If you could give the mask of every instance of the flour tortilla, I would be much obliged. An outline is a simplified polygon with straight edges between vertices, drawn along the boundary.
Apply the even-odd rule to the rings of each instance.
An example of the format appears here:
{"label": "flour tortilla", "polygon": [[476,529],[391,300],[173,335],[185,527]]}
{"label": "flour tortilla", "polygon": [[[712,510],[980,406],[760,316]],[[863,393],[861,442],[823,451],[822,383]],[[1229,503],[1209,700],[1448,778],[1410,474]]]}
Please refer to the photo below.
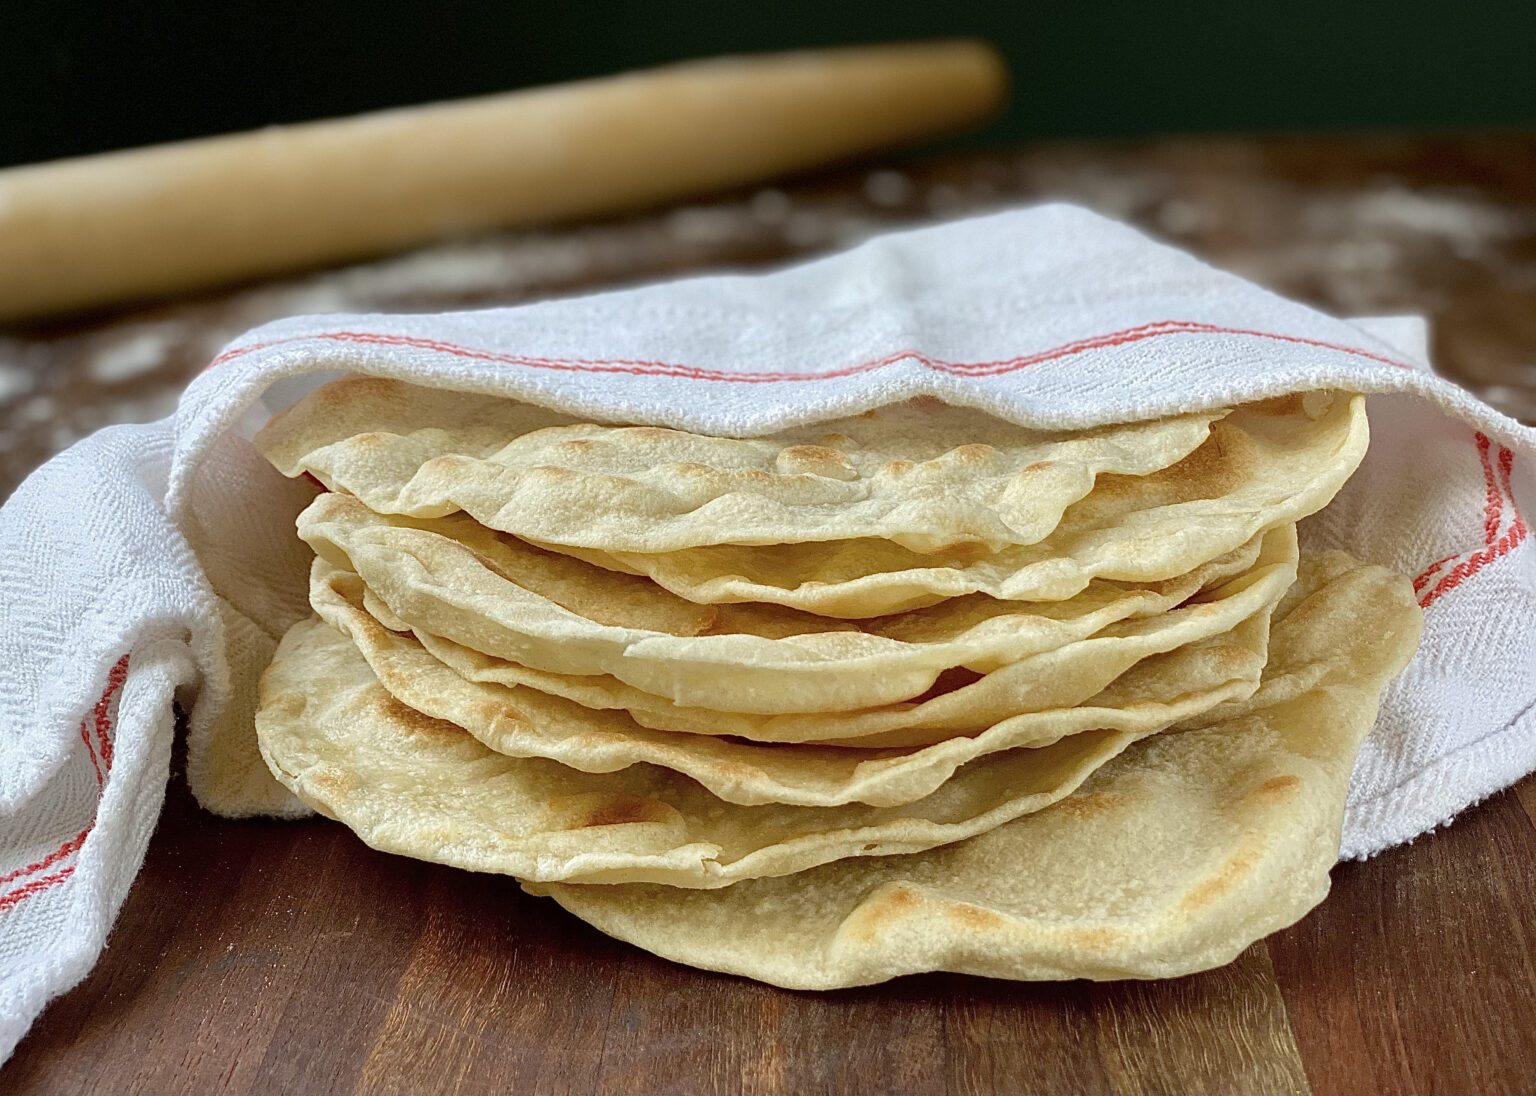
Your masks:
{"label": "flour tortilla", "polygon": [[362,585],[357,576],[316,560],[310,598],[318,614],[353,640],[383,687],[397,700],[423,714],[461,726],[490,749],[509,756],[546,758],[585,772],[605,773],[644,763],[671,769],[694,779],[724,801],[746,805],[766,803],[830,806],[859,802],[883,807],[910,803],[934,792],[962,766],[1003,750],[1049,745],[1069,735],[1092,730],[1110,730],[1142,736],[1204,713],[1219,704],[1244,699],[1256,689],[1265,660],[1271,604],[1227,633],[1144,660],[1081,705],[1026,713],[1006,719],[972,736],[952,737],[921,749],[867,749],[755,743],[708,734],[690,734],[641,726],[623,711],[596,709],[525,686],[510,687],[468,680],[431,655],[414,636],[391,633],[363,607]]}
{"label": "flour tortilla", "polygon": [[[1294,530],[1288,525],[1265,536],[1255,567],[1177,610],[1098,627],[1134,605],[1167,607],[1172,597],[1197,591],[1200,575],[1170,590],[1107,592],[1102,611],[1054,613],[998,601],[983,613],[957,607],[954,635],[942,610],[929,619],[879,623],[893,634],[853,629],[844,622],[817,620],[805,626],[827,629],[796,634],[797,623],[756,632],[700,633],[699,628],[667,630],[623,623],[638,618],[615,599],[602,599],[606,573],[594,568],[581,602],[528,579],[534,567],[521,547],[514,550],[470,528],[404,525],[374,514],[354,499],[327,493],[299,516],[299,532],[329,563],[357,573],[384,608],[381,618],[535,670],[578,675],[605,675],[681,706],[766,715],[847,711],[908,702],[931,688],[945,671],[959,666],[983,674],[963,700],[975,728],[1034,706],[1063,706],[1090,696],[1141,657],[1224,631],[1282,593],[1295,573]],[[587,567],[567,559],[561,566]]]}
{"label": "flour tortilla", "polygon": [[1144,475],[1175,463],[1199,446],[1222,410],[1055,434],[1028,429],[981,412],[925,398],[756,438],[713,437],[658,427],[581,423],[513,401],[370,378],[348,378],[322,388],[274,420],[257,436],[257,445],[286,476],[309,473],[333,489],[356,495],[377,512],[434,518],[463,510],[486,526],[539,541],[621,551],[668,552],[696,546],[883,538],[921,552],[1035,543],[1051,532],[1066,507],[1090,493],[1099,474]]}
{"label": "flour tortilla", "polygon": [[1183,462],[1143,477],[1101,476],[1093,493],[1067,510],[1055,530],[1040,543],[983,554],[964,551],[923,555],[886,539],[861,538],[822,544],[716,545],[657,554],[568,547],[561,550],[617,571],[645,576],[691,602],[711,604],[773,604],[848,619],[880,616],[978,593],[1007,600],[1048,601],[1073,597],[1096,578],[1148,583],[1187,573],[1276,524],[1295,522],[1327,505],[1359,464],[1369,441],[1363,397],[1314,392],[1243,406],[1212,426],[1210,438]]}
{"label": "flour tortilla", "polygon": [[529,885],[603,931],[673,960],[794,988],[824,989],[872,983],[914,972],[943,970],[1014,979],[1172,977],[1228,963],[1252,942],[1299,919],[1325,896],[1337,851],[1345,797],[1355,752],[1375,720],[1380,690],[1409,661],[1423,622],[1407,579],[1332,554],[1305,560],[1296,592],[1282,604],[1271,639],[1271,664],[1259,693],[1202,729],[1166,732],[1138,744],[1108,764],[1063,801],[964,842],[910,856],[844,860],[790,877],[750,881],[716,892],[693,892],[654,886]]}
{"label": "flour tortilla", "polygon": [[[1184,605],[1147,624],[1094,636],[1062,650],[1039,655],[973,680],[952,674],[940,679],[943,687],[918,700],[848,711],[762,715],[680,705],[627,684],[610,675],[574,675],[534,669],[477,651],[403,622],[365,586],[361,604],[386,630],[409,634],[435,658],[472,683],[537,690],[595,710],[621,710],[642,727],[671,732],[730,736],[757,743],[812,743],[860,747],[915,747],[939,743],[959,735],[975,735],[1024,713],[1081,704],[1148,658],[1221,628],[1223,619],[1235,620],[1272,605],[1293,579],[1296,556],[1293,526],[1268,533],[1246,572],[1217,580]],[[1205,605],[1226,601],[1221,619],[1201,619]],[[321,582],[333,568],[321,560],[315,568]]]}
{"label": "flour tortilla", "polygon": [[1057,801],[1137,739],[1134,733],[1097,729],[1070,735],[1049,745],[992,754],[960,768],[932,794],[904,805],[815,807],[777,804],[746,806],[724,802],[691,778],[652,764],[634,764],[610,773],[587,773],[544,758],[513,758],[493,752],[457,725],[426,716],[395,699],[381,684],[350,639],[320,619],[310,619],[289,630],[262,679],[256,725],[259,748],[274,776],[310,807],[347,825],[372,847],[464,868],[509,874],[533,881],[656,882],[686,888],[715,888],[758,877],[795,873],[842,858],[906,854],[971,837]]}

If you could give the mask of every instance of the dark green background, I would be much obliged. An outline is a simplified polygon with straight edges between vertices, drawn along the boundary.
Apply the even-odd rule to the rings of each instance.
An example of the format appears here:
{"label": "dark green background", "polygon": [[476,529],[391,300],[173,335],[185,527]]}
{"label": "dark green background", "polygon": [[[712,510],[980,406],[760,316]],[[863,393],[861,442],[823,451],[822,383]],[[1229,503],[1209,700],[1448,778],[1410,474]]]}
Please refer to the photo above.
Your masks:
{"label": "dark green background", "polygon": [[977,35],[991,39],[1007,53],[1015,74],[1014,109],[973,143],[1046,136],[1218,131],[1536,128],[1536,0],[1283,3],[1207,0],[1184,3],[1030,3],[894,0],[877,3],[710,3],[658,0],[647,3],[401,3],[390,0],[296,4],[0,0],[0,163],[12,163],[574,78],[705,54],[942,35]]}

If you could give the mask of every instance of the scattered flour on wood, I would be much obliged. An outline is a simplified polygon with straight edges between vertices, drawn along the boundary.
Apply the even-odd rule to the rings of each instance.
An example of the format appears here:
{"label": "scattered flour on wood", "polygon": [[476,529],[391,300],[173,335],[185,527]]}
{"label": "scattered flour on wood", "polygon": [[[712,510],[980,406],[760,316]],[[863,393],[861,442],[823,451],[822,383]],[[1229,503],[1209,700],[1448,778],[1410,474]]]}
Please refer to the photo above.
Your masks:
{"label": "scattered flour on wood", "polygon": [[158,368],[181,341],[181,332],[178,325],[152,324],[106,332],[89,362],[88,373],[93,379],[104,384],[116,384],[131,380]]}
{"label": "scattered flour on wood", "polygon": [[32,371],[0,360],[0,403],[6,403],[30,391],[34,385],[34,377]]}

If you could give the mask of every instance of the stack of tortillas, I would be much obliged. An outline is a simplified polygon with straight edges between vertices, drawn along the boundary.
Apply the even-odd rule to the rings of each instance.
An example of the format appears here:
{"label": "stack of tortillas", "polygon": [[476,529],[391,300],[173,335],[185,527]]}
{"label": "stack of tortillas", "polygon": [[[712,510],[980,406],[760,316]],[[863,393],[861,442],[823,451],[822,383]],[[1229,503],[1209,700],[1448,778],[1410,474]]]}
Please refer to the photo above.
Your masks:
{"label": "stack of tortillas", "polygon": [[288,632],[263,680],[257,734],[271,771],[302,799],[379,849],[515,877],[605,931],[676,960],[796,987],[835,988],[933,968],[1016,978],[1163,976],[1214,966],[1310,909],[1326,893],[1352,761],[1387,680],[1405,665],[1420,635],[1419,611],[1407,579],[1336,553],[1300,554],[1295,523],[1326,505],[1362,459],[1368,440],[1363,398],[1325,391],[1212,412],[1064,433],[1035,430],[924,400],[748,439],[580,421],[528,404],[355,377],[324,386],[272,422],[256,441],[279,470],[326,487],[298,519],[299,535],[314,548],[311,619]]}

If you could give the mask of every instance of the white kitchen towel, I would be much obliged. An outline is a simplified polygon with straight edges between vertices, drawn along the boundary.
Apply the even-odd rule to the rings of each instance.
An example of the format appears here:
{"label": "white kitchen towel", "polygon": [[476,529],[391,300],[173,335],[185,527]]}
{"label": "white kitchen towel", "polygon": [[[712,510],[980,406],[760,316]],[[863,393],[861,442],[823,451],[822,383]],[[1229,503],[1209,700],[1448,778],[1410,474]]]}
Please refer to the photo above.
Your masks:
{"label": "white kitchen towel", "polygon": [[1531,500],[1536,435],[1428,371],[1419,321],[1347,323],[1295,304],[1079,209],[1054,205],[888,235],[836,256],[770,275],[712,277],[511,309],[437,315],[303,317],[265,326],[236,341],[189,388],[171,420],[105,430],[57,457],[25,482],[0,513],[0,1054],[3,1061],[43,1005],[90,969],[142,858],[164,792],[176,695],[190,708],[189,777],[202,803],[225,813],[303,813],[259,765],[250,730],[251,691],[278,634],[302,610],[305,553],[291,523],[312,489],[277,477],[247,439],[272,412],[329,377],[357,371],[529,400],[585,416],[729,433],[754,433],[926,394],[1043,427],[1083,427],[1326,387],[1368,392],[1373,441],[1363,466],[1330,509],[1305,523],[1310,546],[1341,548],[1414,577],[1428,621],[1422,650],[1391,689],[1354,775],[1343,852],[1357,858],[1413,837],[1536,767],[1536,572],[1521,506]]}

